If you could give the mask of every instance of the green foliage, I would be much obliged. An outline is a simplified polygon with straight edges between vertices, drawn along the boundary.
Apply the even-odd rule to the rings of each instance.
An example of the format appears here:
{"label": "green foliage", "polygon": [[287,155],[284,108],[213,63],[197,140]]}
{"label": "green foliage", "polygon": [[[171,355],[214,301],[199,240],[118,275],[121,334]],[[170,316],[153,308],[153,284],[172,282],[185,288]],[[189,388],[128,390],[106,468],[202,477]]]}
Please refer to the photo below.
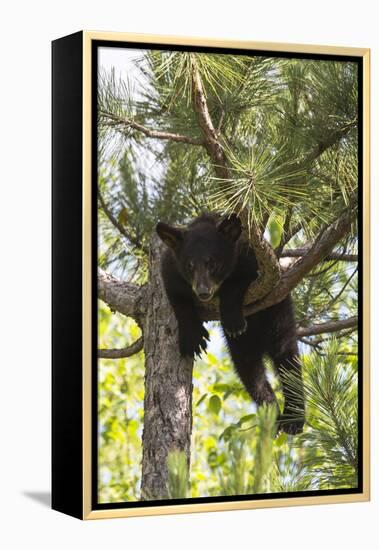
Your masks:
{"label": "green foliage", "polygon": [[307,188],[304,176],[305,172],[298,167],[294,166],[293,160],[287,161],[287,152],[276,144],[259,143],[236,153],[231,149],[227,149],[227,153],[230,164],[231,180],[221,180],[215,177],[211,177],[212,189],[209,194],[209,200],[214,210],[232,211],[248,208],[250,222],[262,220],[263,216],[272,209],[272,205],[277,205],[276,213],[283,212],[283,208],[289,208],[297,205],[307,198]]}
{"label": "green foliage", "polygon": [[212,395],[209,400],[208,403],[208,409],[216,415],[218,415],[222,406],[220,398],[216,395]]}
{"label": "green foliage", "polygon": [[182,451],[175,450],[169,453],[167,462],[168,476],[168,498],[174,499],[184,498],[188,497],[189,477],[188,466],[186,454]]}
{"label": "green foliage", "polygon": [[[307,420],[310,430],[305,434],[299,437],[298,445],[308,450],[304,459],[304,464],[318,479],[320,488],[335,488],[356,487],[358,476],[358,407],[357,384],[357,369],[356,361],[345,355],[341,355],[341,348],[337,340],[331,340],[324,348],[324,355],[312,354],[305,358],[305,391],[307,402]],[[293,388],[296,392],[296,385],[292,380]]]}
{"label": "green foliage", "polygon": [[[331,221],[347,206],[354,209],[356,203],[358,165],[357,152],[357,65],[352,62],[321,61],[175,52],[148,51],[135,60],[135,66],[139,71],[140,77],[121,79],[111,70],[101,69],[99,77],[99,127],[100,169],[103,176],[102,191],[115,217],[127,210],[131,242],[124,242],[123,253],[113,238],[103,256],[103,264],[125,269],[126,253],[134,256],[147,246],[151,232],[158,219],[181,224],[207,207],[230,212],[238,203],[249,207],[250,222],[262,220],[269,212],[271,222],[283,226],[286,215],[291,208],[291,227],[301,224],[307,237],[314,235],[321,225]],[[214,178],[213,167],[203,147],[149,138],[122,121],[129,120],[156,131],[178,133],[193,139],[203,139],[192,105],[191,76],[194,64],[200,72],[211,118],[219,131],[230,168],[231,180],[221,181]]]}
{"label": "green foliage", "polygon": [[[357,483],[358,423],[357,418],[357,366],[354,357],[345,355],[346,343],[335,340],[322,345],[323,355],[314,352],[303,356],[303,373],[307,406],[306,428],[302,435],[292,436],[282,433],[276,436],[276,407],[255,408],[235,374],[226,352],[217,357],[207,353],[195,363],[193,429],[190,472],[184,454],[177,451],[170,453],[168,461],[168,498],[285,492],[354,487]],[[102,503],[139,499],[141,447],[143,412],[143,353],[128,359],[115,361],[101,360],[99,385],[100,405],[99,423],[100,427],[100,473],[99,490]],[[120,334],[111,344],[120,346],[125,334]],[[106,321],[111,314],[101,309],[102,320]],[[136,329],[130,328],[134,340],[138,336]],[[112,331],[122,327],[118,319]],[[279,392],[278,380],[273,379],[274,387]],[[217,338],[217,333],[212,329],[212,339]]]}
{"label": "green foliage", "polygon": [[274,441],[277,413],[276,407],[271,405],[259,408],[256,414],[250,415],[255,422],[247,430],[240,428],[239,433],[235,431],[228,441],[228,464],[224,464],[220,476],[220,483],[222,490],[222,494],[228,495],[245,494],[256,494],[269,491],[269,473],[272,466]]}
{"label": "green foliage", "polygon": [[[247,115],[248,125],[239,124],[237,135],[234,127],[229,139],[228,128],[225,128],[227,157],[231,167],[231,179],[226,181],[210,178],[211,189],[209,197],[213,206],[227,212],[233,210],[238,204],[249,207],[250,221],[261,220],[266,213],[280,218],[287,209],[293,208],[292,223],[302,223],[307,231],[312,234],[320,225],[333,219],[348,204],[350,208],[356,203],[357,175],[357,65],[337,62],[309,62],[302,60],[272,61],[271,75],[264,81],[272,86],[275,97],[275,105],[261,104],[259,108],[251,107],[240,114],[240,122]],[[215,189],[215,182],[222,185],[221,191]]]}
{"label": "green foliage", "polygon": [[[98,388],[99,410],[98,418],[99,434],[99,455],[98,488],[101,502],[115,502],[123,500],[134,500],[139,498],[140,466],[142,455],[141,440],[143,420],[144,375],[143,360],[143,352],[126,359],[113,360],[99,359],[98,366],[99,377]],[[120,347],[131,343],[139,337],[140,331],[135,323],[118,314],[113,314],[99,301],[99,347]]]}
{"label": "green foliage", "polygon": [[265,479],[269,472],[272,462],[273,440],[276,430],[277,411],[275,406],[261,406],[257,412],[257,425],[258,431],[254,465],[254,482],[252,488],[252,492],[253,494],[265,492]]}
{"label": "green foliage", "polygon": [[268,234],[270,243],[273,248],[277,248],[280,245],[283,234],[283,219],[281,219],[277,216],[271,216],[268,222],[267,227]]}

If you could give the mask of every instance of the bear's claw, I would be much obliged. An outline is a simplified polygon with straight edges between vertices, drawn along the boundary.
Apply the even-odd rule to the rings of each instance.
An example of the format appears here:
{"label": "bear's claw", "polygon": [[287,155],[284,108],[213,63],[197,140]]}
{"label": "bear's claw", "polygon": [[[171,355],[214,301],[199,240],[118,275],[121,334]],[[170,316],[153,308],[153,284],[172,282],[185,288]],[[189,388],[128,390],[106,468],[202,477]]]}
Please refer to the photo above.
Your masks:
{"label": "bear's claw", "polygon": [[287,415],[288,414],[284,414],[279,416],[277,423],[277,433],[284,432],[290,435],[295,435],[299,434],[303,432],[304,424],[304,418],[296,417],[298,418],[292,418]]}
{"label": "bear's claw", "polygon": [[245,333],[247,328],[247,324],[246,319],[243,319],[244,323],[242,327],[237,330],[231,330],[225,327],[224,328],[224,329],[228,336],[232,337],[230,338],[235,338]]}
{"label": "bear's claw", "polygon": [[182,356],[191,357],[197,356],[200,357],[202,352],[206,350],[207,346],[207,342],[209,339],[209,334],[207,330],[201,325],[199,327],[193,328],[192,332],[187,332],[183,330],[179,330],[179,346],[180,352]]}

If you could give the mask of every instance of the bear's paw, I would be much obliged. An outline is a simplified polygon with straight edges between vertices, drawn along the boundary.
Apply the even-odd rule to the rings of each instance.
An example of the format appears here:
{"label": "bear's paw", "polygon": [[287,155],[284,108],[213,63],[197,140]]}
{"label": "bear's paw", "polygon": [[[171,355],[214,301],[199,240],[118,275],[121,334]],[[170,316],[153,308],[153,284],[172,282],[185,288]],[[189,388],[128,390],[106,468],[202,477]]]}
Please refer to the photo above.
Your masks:
{"label": "bear's paw", "polygon": [[231,321],[223,322],[222,325],[225,332],[228,336],[232,338],[236,338],[240,336],[246,332],[247,326],[247,322],[245,318],[241,317],[240,319]]}
{"label": "bear's paw", "polygon": [[179,338],[179,349],[182,356],[187,357],[201,356],[202,351],[206,351],[207,346],[207,342],[209,339],[209,334],[207,330],[201,325],[194,327],[192,327],[190,331],[181,331]]}

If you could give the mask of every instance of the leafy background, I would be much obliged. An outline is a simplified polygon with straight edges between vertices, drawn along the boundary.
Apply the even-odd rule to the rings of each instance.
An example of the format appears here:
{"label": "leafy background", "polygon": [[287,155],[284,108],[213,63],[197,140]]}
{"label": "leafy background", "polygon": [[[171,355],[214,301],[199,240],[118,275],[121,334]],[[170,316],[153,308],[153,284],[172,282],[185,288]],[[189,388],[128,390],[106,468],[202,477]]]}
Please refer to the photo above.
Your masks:
{"label": "leafy background", "polygon": [[[341,349],[346,349],[346,344],[333,341],[323,348],[325,355],[310,353],[303,355],[307,404],[307,428],[302,436],[289,436],[283,433],[273,439],[274,419],[267,410],[258,415],[254,405],[235,374],[228,355],[223,346],[216,350],[217,354],[207,353],[195,365],[194,374],[192,451],[191,455],[190,488],[184,495],[174,490],[185,473],[180,472],[180,456],[173,466],[174,475],[172,483],[174,497],[187,496],[191,497],[280,492],[356,487],[358,470],[357,441],[358,436],[357,385],[357,357],[339,355]],[[99,494],[101,502],[115,502],[140,499],[140,466],[142,455],[141,438],[143,425],[144,367],[143,351],[131,358],[99,361]],[[114,347],[125,345],[125,333],[134,342],[140,331],[133,321],[127,322],[118,314],[113,314],[100,304],[99,313],[100,344]],[[280,396],[278,381],[271,373],[275,388]]]}

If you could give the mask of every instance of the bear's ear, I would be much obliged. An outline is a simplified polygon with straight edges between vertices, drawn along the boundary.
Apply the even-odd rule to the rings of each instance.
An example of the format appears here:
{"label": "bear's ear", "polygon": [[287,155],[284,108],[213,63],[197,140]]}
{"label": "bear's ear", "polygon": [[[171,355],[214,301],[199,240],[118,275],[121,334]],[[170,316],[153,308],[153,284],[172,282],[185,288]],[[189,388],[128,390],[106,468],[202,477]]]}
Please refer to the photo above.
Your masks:
{"label": "bear's ear", "polygon": [[218,231],[222,233],[225,237],[234,242],[238,239],[242,231],[241,224],[240,220],[237,215],[233,213],[229,217],[225,217],[218,222],[216,227]]}
{"label": "bear's ear", "polygon": [[163,222],[158,222],[156,229],[157,233],[160,238],[166,245],[174,250],[177,248],[178,244],[182,241],[183,237],[183,230],[177,227],[171,226]]}

